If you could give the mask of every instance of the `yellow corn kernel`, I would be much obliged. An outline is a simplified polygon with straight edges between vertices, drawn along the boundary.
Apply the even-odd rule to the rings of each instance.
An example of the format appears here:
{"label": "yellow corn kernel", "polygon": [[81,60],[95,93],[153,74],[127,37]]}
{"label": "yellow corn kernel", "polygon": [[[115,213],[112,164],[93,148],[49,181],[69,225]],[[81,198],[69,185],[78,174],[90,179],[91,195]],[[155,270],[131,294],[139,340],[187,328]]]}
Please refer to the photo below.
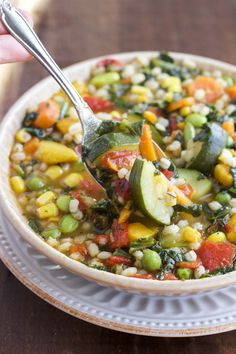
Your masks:
{"label": "yellow corn kernel", "polygon": [[40,207],[36,210],[37,216],[41,219],[45,219],[55,217],[58,215],[58,209],[55,203],[50,202],[52,203],[49,203]]}
{"label": "yellow corn kernel", "polygon": [[227,232],[227,237],[228,241],[232,242],[232,243],[236,244],[236,214],[232,216],[229,221],[227,225],[228,225],[230,230],[231,231]]}
{"label": "yellow corn kernel", "polygon": [[173,93],[174,92],[168,92],[165,96],[165,101],[169,103],[171,103],[173,100],[173,96],[174,98]]}
{"label": "yellow corn kernel", "polygon": [[181,234],[184,242],[185,241],[192,243],[199,242],[201,238],[201,236],[200,232],[193,228],[189,226],[184,227],[182,230]]}
{"label": "yellow corn kernel", "polygon": [[46,170],[45,175],[51,179],[51,180],[55,180],[60,177],[63,173],[62,167],[54,165],[56,166],[51,166]]}
{"label": "yellow corn kernel", "polygon": [[109,114],[111,114],[112,118],[120,118],[121,117],[121,113],[117,111],[113,111]]}
{"label": "yellow corn kernel", "polygon": [[127,221],[129,218],[132,212],[132,210],[128,209],[125,207],[121,210],[120,216],[119,214],[118,222],[119,224]]}
{"label": "yellow corn kernel", "polygon": [[60,163],[70,162],[74,162],[78,160],[78,156],[74,151],[74,150],[62,144],[52,141],[41,140],[39,144],[38,148],[35,154],[36,159],[47,164],[51,164],[52,165]]}
{"label": "yellow corn kernel", "polygon": [[184,122],[180,122],[179,124],[178,122],[178,127],[180,130],[184,130],[185,124]]}
{"label": "yellow corn kernel", "polygon": [[139,85],[133,85],[131,88],[131,92],[132,94],[143,95],[147,95],[151,93],[150,89],[146,87]]}
{"label": "yellow corn kernel", "polygon": [[147,238],[153,236],[157,233],[157,228],[149,228],[144,225],[140,223],[133,223],[128,225],[128,231],[129,241],[131,242],[141,238]]}
{"label": "yellow corn kernel", "polygon": [[28,139],[29,141],[31,137],[29,133],[28,134],[24,128],[22,129],[21,129],[17,132],[15,136],[16,140],[20,143],[24,143],[28,141]]}
{"label": "yellow corn kernel", "polygon": [[77,90],[80,95],[84,95],[88,93],[87,86],[85,84],[77,82],[73,82],[73,85],[76,90]]}
{"label": "yellow corn kernel", "polygon": [[136,101],[139,103],[144,103],[148,101],[148,99],[147,95],[140,95],[138,96]]}
{"label": "yellow corn kernel", "polygon": [[36,206],[40,207],[41,206],[45,205],[52,201],[56,199],[56,197],[54,193],[50,191],[48,191],[39,196],[36,200]]}
{"label": "yellow corn kernel", "polygon": [[72,188],[76,187],[83,179],[84,178],[80,175],[82,174],[76,173],[72,173],[68,175],[67,175],[64,180],[64,184],[69,187]]}
{"label": "yellow corn kernel", "polygon": [[78,122],[78,120],[74,118],[66,118],[59,120],[57,123],[57,129],[64,134],[68,133],[68,131],[71,125],[72,125]]}
{"label": "yellow corn kernel", "polygon": [[26,186],[25,181],[21,178],[23,177],[17,176],[13,176],[15,177],[11,177],[10,182],[11,186],[15,193],[19,194],[24,192],[26,190]]}
{"label": "yellow corn kernel", "polygon": [[230,172],[230,166],[225,165],[221,163],[219,164],[217,164],[214,169],[214,176],[218,182],[224,186],[228,187],[232,186],[233,182],[233,178]]}
{"label": "yellow corn kernel", "polygon": [[143,115],[146,120],[153,124],[155,124],[157,122],[157,118],[156,114],[152,112],[147,110],[148,111],[145,111]]}
{"label": "yellow corn kernel", "polygon": [[181,116],[185,117],[186,116],[190,114],[191,112],[191,107],[187,106],[183,107],[182,107],[179,112]]}
{"label": "yellow corn kernel", "polygon": [[224,233],[219,231],[220,232],[216,232],[212,234],[209,236],[208,236],[207,240],[215,243],[225,242],[226,241],[226,237]]}
{"label": "yellow corn kernel", "polygon": [[182,92],[182,87],[180,79],[177,77],[170,76],[166,78],[164,78],[161,82],[162,89],[163,88],[168,89],[168,91],[174,93],[172,92],[176,92],[178,93]]}

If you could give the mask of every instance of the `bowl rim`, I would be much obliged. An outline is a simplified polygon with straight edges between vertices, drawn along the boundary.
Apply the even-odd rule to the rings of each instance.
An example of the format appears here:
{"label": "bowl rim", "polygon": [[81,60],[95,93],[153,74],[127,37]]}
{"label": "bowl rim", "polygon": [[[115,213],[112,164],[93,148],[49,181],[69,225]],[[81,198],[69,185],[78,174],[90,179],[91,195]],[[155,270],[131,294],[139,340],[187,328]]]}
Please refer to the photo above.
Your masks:
{"label": "bowl rim", "polygon": [[[222,288],[236,284],[236,270],[226,274],[202,279],[196,279],[185,281],[178,280],[174,281],[164,281],[150,280],[128,277],[112,273],[91,268],[61,253],[49,245],[26,224],[26,219],[21,212],[13,192],[11,190],[9,182],[9,163],[8,154],[12,145],[11,142],[17,129],[12,124],[18,117],[18,111],[21,110],[25,111],[28,107],[28,101],[49,87],[47,97],[58,90],[58,86],[51,77],[46,77],[28,90],[14,103],[3,119],[0,126],[0,150],[2,153],[0,157],[0,183],[2,187],[0,189],[0,207],[7,218],[24,240],[40,252],[56,263],[70,271],[91,281],[95,281],[101,285],[109,286],[128,291],[149,294],[163,295],[186,294],[212,290],[218,288]],[[64,73],[72,80],[79,79],[80,75],[79,72],[88,71],[99,60],[110,57],[126,61],[139,56],[149,58],[158,54],[158,51],[132,51],[134,52],[118,53],[105,55],[74,64],[64,69]],[[236,66],[217,60],[201,56],[176,52],[169,52],[175,59],[181,61],[187,59],[193,60],[196,64],[205,68],[211,68],[219,69],[236,75]],[[22,122],[23,116],[22,116],[18,123]]]}

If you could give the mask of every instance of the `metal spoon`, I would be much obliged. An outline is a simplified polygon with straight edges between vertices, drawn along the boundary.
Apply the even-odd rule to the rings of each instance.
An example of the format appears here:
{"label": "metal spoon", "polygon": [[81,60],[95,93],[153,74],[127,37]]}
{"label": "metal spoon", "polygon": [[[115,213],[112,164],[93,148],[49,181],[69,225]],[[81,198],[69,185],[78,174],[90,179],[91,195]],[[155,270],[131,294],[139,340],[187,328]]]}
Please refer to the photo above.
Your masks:
{"label": "metal spoon", "polygon": [[[13,37],[25,47],[27,51],[31,53],[46,69],[51,74],[69,98],[74,106],[77,112],[83,128],[83,136],[82,145],[86,144],[96,138],[96,131],[101,123],[94,115],[92,111],[87,104],[75,89],[71,82],[66,77],[50,55],[43,45],[30,25],[20,12],[15,9],[8,0],[3,0],[0,6],[0,17],[6,28]],[[105,189],[91,173],[85,159],[84,164],[86,169],[90,174],[94,181],[101,190],[101,194],[106,194]]]}

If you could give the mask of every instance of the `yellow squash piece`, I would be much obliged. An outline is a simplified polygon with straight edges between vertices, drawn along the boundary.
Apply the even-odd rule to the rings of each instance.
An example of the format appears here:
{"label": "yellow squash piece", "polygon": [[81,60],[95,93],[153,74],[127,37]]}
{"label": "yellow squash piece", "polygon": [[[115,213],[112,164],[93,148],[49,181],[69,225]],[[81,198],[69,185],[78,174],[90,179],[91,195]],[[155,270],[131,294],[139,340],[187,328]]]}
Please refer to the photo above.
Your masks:
{"label": "yellow squash piece", "polygon": [[233,182],[233,178],[231,173],[230,172],[230,166],[228,166],[224,164],[220,163],[221,164],[217,164],[214,169],[214,176],[219,183],[226,187],[228,187],[232,186]]}
{"label": "yellow squash piece", "polygon": [[140,223],[133,223],[128,225],[128,231],[129,241],[131,242],[141,238],[147,238],[153,236],[157,233],[157,229],[155,228],[149,228],[144,225]]}
{"label": "yellow squash piece", "polygon": [[236,244],[236,214],[232,216],[229,221],[227,225],[228,225],[230,230],[231,231],[227,232],[227,237],[228,241],[232,242],[232,243]]}
{"label": "yellow squash piece", "polygon": [[74,162],[78,160],[78,157],[76,153],[70,148],[69,148],[62,144],[51,141],[41,141],[35,154],[36,159],[47,164],[51,164],[66,163]]}
{"label": "yellow squash piece", "polygon": [[219,231],[217,232],[216,232],[208,236],[207,240],[215,243],[225,242],[226,241],[226,237],[224,233]]}

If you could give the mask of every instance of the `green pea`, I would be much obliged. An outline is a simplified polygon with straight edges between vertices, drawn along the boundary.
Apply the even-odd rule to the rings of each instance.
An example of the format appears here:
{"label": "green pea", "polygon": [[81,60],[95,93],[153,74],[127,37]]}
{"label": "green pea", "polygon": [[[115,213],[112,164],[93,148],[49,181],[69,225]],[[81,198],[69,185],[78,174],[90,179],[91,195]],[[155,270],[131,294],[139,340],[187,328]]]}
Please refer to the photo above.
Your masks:
{"label": "green pea", "polygon": [[234,84],[233,79],[230,77],[225,75],[225,76],[222,77],[222,78],[226,83],[228,87],[235,85]]}
{"label": "green pea", "polygon": [[189,122],[187,122],[184,128],[184,139],[185,145],[186,147],[189,141],[193,141],[193,140],[195,136],[195,130],[194,125]]}
{"label": "green pea", "polygon": [[229,202],[231,199],[231,198],[230,194],[225,191],[223,191],[218,193],[217,193],[215,197],[215,200],[221,204],[224,204],[222,205],[229,203]]}
{"label": "green pea", "polygon": [[79,222],[74,218],[70,215],[67,215],[63,216],[60,222],[60,228],[61,232],[66,234],[67,233],[71,233],[75,231],[78,227],[79,226]]}
{"label": "green pea", "polygon": [[162,262],[160,257],[158,253],[149,249],[145,249],[143,253],[142,264],[143,268],[148,271],[152,272],[157,270],[161,268]]}
{"label": "green pea", "polygon": [[177,277],[182,280],[186,280],[191,279],[193,274],[193,270],[188,268],[178,268],[176,272]]}
{"label": "green pea", "polygon": [[43,187],[44,189],[45,184],[43,180],[41,178],[37,177],[31,177],[31,179],[30,177],[26,183],[29,190],[33,191],[37,191],[42,189]]}
{"label": "green pea", "polygon": [[42,236],[47,239],[51,237],[51,238],[55,238],[56,239],[60,237],[61,235],[61,233],[59,229],[55,228],[53,229],[46,230],[42,232]]}
{"label": "green pea", "polygon": [[187,122],[191,123],[194,127],[199,128],[200,128],[205,124],[207,123],[207,119],[206,116],[202,115],[198,113],[193,113],[189,114],[186,118],[186,122]]}
{"label": "green pea", "polygon": [[116,72],[109,72],[105,73],[94,76],[90,82],[93,85],[98,88],[106,85],[110,85],[115,83],[119,81],[120,79],[120,75]]}
{"label": "green pea", "polygon": [[68,212],[69,210],[69,206],[71,198],[71,197],[67,195],[62,195],[57,199],[56,204],[59,209],[60,210],[64,212]]}
{"label": "green pea", "polygon": [[230,148],[233,147],[235,142],[234,141],[232,137],[230,136],[228,136],[226,144],[226,147]]}

